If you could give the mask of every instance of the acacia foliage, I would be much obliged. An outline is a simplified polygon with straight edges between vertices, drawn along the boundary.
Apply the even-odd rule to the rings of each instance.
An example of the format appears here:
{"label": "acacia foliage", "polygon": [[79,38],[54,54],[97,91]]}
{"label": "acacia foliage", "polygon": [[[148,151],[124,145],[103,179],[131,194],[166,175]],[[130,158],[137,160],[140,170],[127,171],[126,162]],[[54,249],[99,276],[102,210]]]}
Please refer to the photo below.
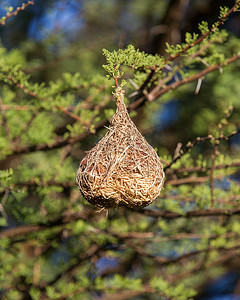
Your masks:
{"label": "acacia foliage", "polygon": [[[0,232],[0,292],[5,299],[94,299],[101,295],[105,300],[117,296],[121,299],[133,298],[140,299],[144,294],[150,299],[192,299],[206,278],[214,278],[224,272],[227,264],[239,264],[240,232],[239,216],[240,212],[240,186],[236,175],[240,166],[239,147],[232,143],[239,135],[239,85],[235,79],[239,73],[239,39],[220,29],[220,25],[239,8],[239,0],[231,9],[221,8],[219,18],[211,27],[204,21],[199,26],[199,33],[187,33],[184,42],[178,45],[167,45],[167,56],[151,55],[135,49],[132,45],[116,51],[103,50],[107,62],[103,67],[108,73],[108,79],[100,70],[87,77],[83,74],[64,72],[53,81],[41,82],[30,76],[32,69],[38,70],[33,61],[27,59],[22,49],[9,51],[1,46],[0,71],[1,91],[0,106],[1,110],[0,147],[1,170],[0,175],[1,214],[0,221],[2,228]],[[135,210],[124,208],[98,213],[81,197],[75,185],[75,177],[79,161],[87,150],[105,133],[104,129],[115,110],[112,94],[114,81],[118,84],[122,84],[126,90],[128,108],[137,121],[140,108],[144,110],[144,118],[140,129],[144,132],[154,124],[154,112],[163,109],[164,105],[176,98],[184,105],[181,113],[186,122],[181,128],[183,134],[173,150],[168,144],[168,138],[153,139],[156,149],[162,160],[166,174],[165,188],[160,197],[148,208]],[[211,98],[201,104],[184,97],[195,92],[205,93],[211,87]],[[178,123],[172,125],[178,131]],[[185,118],[190,111],[191,117]]]}

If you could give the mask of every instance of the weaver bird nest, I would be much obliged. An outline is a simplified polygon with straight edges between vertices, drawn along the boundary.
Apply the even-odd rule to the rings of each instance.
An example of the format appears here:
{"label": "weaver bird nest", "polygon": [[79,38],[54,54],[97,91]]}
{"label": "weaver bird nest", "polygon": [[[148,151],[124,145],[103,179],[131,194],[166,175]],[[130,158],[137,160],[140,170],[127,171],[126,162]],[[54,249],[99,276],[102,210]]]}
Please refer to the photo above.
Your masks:
{"label": "weaver bird nest", "polygon": [[98,142],[94,148],[90,150],[81,162],[77,173],[77,177],[76,181],[81,192],[86,199],[88,201],[95,206],[102,208],[109,208],[124,205],[132,207],[143,207],[148,205],[159,195],[163,185],[164,178],[164,174],[161,162],[155,150],[150,146],[129,117],[124,101],[123,91],[120,87],[116,89],[117,106],[117,110],[111,120],[111,124],[105,136]]}

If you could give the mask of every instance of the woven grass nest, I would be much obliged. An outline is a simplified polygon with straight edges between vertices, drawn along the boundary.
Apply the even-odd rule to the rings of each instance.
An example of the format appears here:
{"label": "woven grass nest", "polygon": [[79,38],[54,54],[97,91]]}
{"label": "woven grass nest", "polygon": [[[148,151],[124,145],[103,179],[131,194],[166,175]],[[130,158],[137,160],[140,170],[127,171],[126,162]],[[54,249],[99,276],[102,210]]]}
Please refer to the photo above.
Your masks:
{"label": "woven grass nest", "polygon": [[109,208],[124,205],[131,207],[143,207],[149,205],[160,193],[163,186],[164,176],[163,168],[159,158],[156,152],[147,142],[138,130],[128,114],[124,101],[124,96],[123,91],[120,87],[116,89],[117,106],[117,110],[112,118],[106,135],[89,151],[81,162],[78,170],[76,182],[85,199],[95,206],[101,208]]}

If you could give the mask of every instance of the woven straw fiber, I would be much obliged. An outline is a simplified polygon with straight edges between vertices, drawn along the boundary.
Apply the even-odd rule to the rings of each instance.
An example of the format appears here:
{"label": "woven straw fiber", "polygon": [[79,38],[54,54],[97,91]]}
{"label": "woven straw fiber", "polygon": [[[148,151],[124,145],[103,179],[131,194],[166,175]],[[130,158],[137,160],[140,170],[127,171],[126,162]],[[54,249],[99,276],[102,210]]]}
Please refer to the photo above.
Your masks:
{"label": "woven straw fiber", "polygon": [[110,128],[104,137],[98,142],[94,148],[90,150],[81,162],[77,174],[77,184],[84,197],[92,204],[100,208],[109,208],[124,205],[132,207],[143,207],[148,205],[159,195],[163,185],[164,178],[164,174],[161,162],[156,152],[147,142],[138,130],[130,118],[123,100],[124,98],[122,88],[117,88],[116,92],[117,104],[117,110],[111,120]]}

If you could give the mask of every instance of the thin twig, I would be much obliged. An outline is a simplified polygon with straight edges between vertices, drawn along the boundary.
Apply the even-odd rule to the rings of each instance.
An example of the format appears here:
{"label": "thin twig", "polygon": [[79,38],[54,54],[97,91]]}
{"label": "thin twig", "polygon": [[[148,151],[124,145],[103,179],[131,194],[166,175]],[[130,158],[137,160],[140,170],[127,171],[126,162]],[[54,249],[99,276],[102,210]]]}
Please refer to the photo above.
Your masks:
{"label": "thin twig", "polygon": [[164,171],[166,171],[168,169],[175,163],[183,156],[191,150],[195,145],[200,143],[201,142],[209,141],[212,140],[216,142],[214,143],[218,143],[222,140],[228,141],[229,139],[238,134],[240,134],[240,129],[238,129],[230,134],[229,136],[220,136],[217,138],[216,138],[211,135],[209,135],[205,137],[197,137],[195,141],[191,142],[188,142],[188,143],[185,148],[185,150],[182,150],[166,167],[165,165]]}
{"label": "thin twig", "polygon": [[173,83],[166,86],[162,88],[157,91],[154,90],[154,95],[151,91],[149,94],[151,97],[151,98],[155,99],[168,92],[169,91],[177,88],[188,83],[194,82],[200,78],[202,78],[209,73],[210,73],[221,68],[223,66],[225,66],[234,62],[240,59],[240,53],[230,58],[225,61],[223,65],[221,64],[212,65],[201,71],[195,74],[185,78],[177,82],[173,82]]}
{"label": "thin twig", "polygon": [[0,107],[1,111],[10,110],[24,111],[27,110],[33,110],[36,108],[32,106],[30,106],[22,105],[24,106],[18,105],[14,105],[4,104],[0,103]]}
{"label": "thin twig", "polygon": [[[172,174],[176,173],[176,174],[180,173],[184,173],[201,172],[206,172],[212,168],[210,167],[203,167],[199,166],[201,167],[182,167],[175,169],[169,169],[167,170],[167,174],[171,175]],[[231,168],[235,168],[240,166],[240,162],[237,161],[232,163],[226,164],[220,164],[215,166],[215,170]],[[168,165],[171,163],[169,162],[165,162],[166,165]]]}
{"label": "thin twig", "polygon": [[17,7],[12,13],[7,13],[7,15],[1,19],[3,20],[0,21],[0,25],[5,25],[6,20],[7,20],[13,16],[15,16],[21,11],[25,10],[27,6],[28,7],[30,5],[34,5],[34,1],[28,1],[28,2],[24,4],[23,3],[21,7]]}

